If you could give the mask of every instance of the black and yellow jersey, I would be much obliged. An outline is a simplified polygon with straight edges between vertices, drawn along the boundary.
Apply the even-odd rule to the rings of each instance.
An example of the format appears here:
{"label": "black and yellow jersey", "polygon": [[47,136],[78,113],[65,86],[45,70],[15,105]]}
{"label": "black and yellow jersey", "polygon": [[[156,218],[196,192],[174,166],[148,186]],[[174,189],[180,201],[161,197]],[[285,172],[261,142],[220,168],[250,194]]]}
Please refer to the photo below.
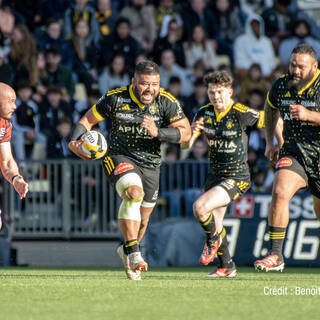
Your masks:
{"label": "black and yellow jersey", "polygon": [[92,112],[99,121],[109,117],[111,118],[112,127],[109,138],[109,146],[108,155],[124,155],[131,159],[141,166],[152,167],[157,167],[161,165],[160,146],[161,142],[156,138],[150,136],[146,130],[140,127],[144,116],[146,115],[153,119],[156,124],[159,128],[167,126],[186,117],[178,101],[173,95],[161,88],[159,94],[153,103],[149,105],[143,105],[135,96],[131,85],[109,91],[104,95],[100,99],[92,108]]}
{"label": "black and yellow jersey", "polygon": [[258,129],[264,127],[264,111],[259,111],[252,109],[245,105],[231,101],[227,109],[220,113],[216,111],[211,103],[201,107],[195,116],[194,121],[202,117],[204,118],[204,132],[208,141],[209,149],[210,172],[217,178],[232,178],[236,180],[245,180],[250,178],[247,160],[247,155],[248,137],[246,133],[246,127],[257,124]]}
{"label": "black and yellow jersey", "polygon": [[320,71],[319,69],[314,77],[305,87],[298,91],[288,86],[290,75],[285,75],[276,80],[268,93],[267,98],[268,103],[271,107],[279,110],[280,114],[284,121],[284,144],[280,152],[280,156],[287,155],[292,155],[304,166],[307,173],[310,177],[319,178],[320,174],[320,126],[311,122],[303,121],[295,119],[290,112],[290,104],[300,104],[312,111],[320,112]]}

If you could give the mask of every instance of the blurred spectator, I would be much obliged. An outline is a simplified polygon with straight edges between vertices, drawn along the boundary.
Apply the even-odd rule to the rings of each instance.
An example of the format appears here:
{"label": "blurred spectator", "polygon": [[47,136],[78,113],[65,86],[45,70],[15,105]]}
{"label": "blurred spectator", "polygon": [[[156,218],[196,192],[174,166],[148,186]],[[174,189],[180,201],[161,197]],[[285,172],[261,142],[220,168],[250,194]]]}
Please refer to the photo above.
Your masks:
{"label": "blurred spectator", "polygon": [[224,54],[228,56],[232,65],[234,60],[233,53],[233,43],[236,38],[244,32],[243,25],[238,13],[234,10],[234,6],[230,0],[214,0],[213,11],[215,19],[218,25],[218,35],[216,39],[217,45],[216,52],[219,54]]}
{"label": "blurred spectator", "polygon": [[0,82],[3,82],[11,86],[13,81],[13,70],[10,64],[7,62],[5,50],[0,48]]}
{"label": "blurred spectator", "polygon": [[169,49],[173,50],[176,58],[176,63],[180,65],[181,67],[185,67],[185,55],[183,45],[181,38],[182,32],[182,28],[174,18],[168,24],[168,31],[166,36],[157,38],[154,44],[152,55],[153,58],[156,63],[160,64],[160,59],[161,55],[164,50]]}
{"label": "blurred spectator", "polygon": [[289,7],[291,0],[274,0],[274,6],[266,9],[262,13],[262,17],[264,21],[265,25],[265,33],[271,40],[277,53],[278,47],[281,41],[289,36],[290,32],[289,31],[291,28],[293,23],[296,18],[296,13],[289,10]]}
{"label": "blurred spectator", "polygon": [[256,63],[253,63],[250,67],[248,71],[248,76],[243,79],[243,81],[241,81],[239,99],[240,101],[244,101],[248,100],[249,92],[255,89],[257,89],[261,91],[263,95],[264,98],[266,98],[266,94],[269,88],[269,84],[267,80],[262,76],[262,72],[260,64]]}
{"label": "blurred spectator", "polygon": [[245,100],[241,100],[244,101],[245,101],[248,106],[253,109],[259,110],[263,110],[264,108],[264,103],[266,96],[266,94],[262,91],[259,89],[251,89],[253,90],[249,91],[247,96]]}
{"label": "blurred spectator", "polygon": [[175,4],[175,0],[160,0],[158,5],[155,9],[155,20],[157,27],[157,33],[160,38],[166,37],[168,32],[169,26],[170,21],[174,20],[178,22],[180,26],[181,25],[183,24],[182,20],[180,16],[174,8]]}
{"label": "blurred spectator", "polygon": [[69,8],[70,4],[70,0],[53,0],[55,1],[49,0],[43,0],[41,8],[42,7],[41,11],[43,16],[43,21],[45,21],[50,18],[53,18],[57,20],[62,21],[63,20],[65,11]]}
{"label": "blurred spectator", "polygon": [[31,99],[32,93],[32,89],[31,85],[27,82],[17,82],[17,95],[16,104],[17,108],[12,118],[12,122],[15,129],[13,132],[13,144],[15,152],[17,159],[22,160],[29,158],[40,158],[36,157],[33,151],[40,146],[43,151],[45,147],[46,140],[45,136],[39,131],[39,120],[38,107],[36,103]]}
{"label": "blurred spectator", "polygon": [[185,5],[182,10],[181,15],[183,20],[184,32],[184,40],[189,39],[192,33],[194,26],[200,24],[204,29],[207,36],[211,39],[215,39],[218,35],[218,26],[211,10],[207,6],[206,0],[189,0]]}
{"label": "blurred spectator", "polygon": [[69,150],[68,146],[69,138],[71,134],[72,130],[72,123],[70,119],[66,117],[61,117],[58,121],[55,129],[48,138],[47,147],[47,158],[49,159],[74,158],[74,154]]}
{"label": "blurred spectator", "polygon": [[311,31],[309,23],[303,19],[299,19],[294,22],[292,29],[292,35],[282,41],[279,46],[279,56],[281,64],[282,65],[287,67],[289,63],[291,53],[294,47],[301,43],[306,43],[312,46],[315,50],[317,54],[317,59],[320,60],[320,41],[315,38],[311,35]]}
{"label": "blurred spectator", "polygon": [[273,0],[240,0],[240,7],[242,12],[247,16],[249,16],[253,14],[258,14],[260,15],[264,9],[271,7],[272,7],[273,3]]}
{"label": "blurred spectator", "polygon": [[4,9],[0,9],[0,49],[2,52],[4,58],[7,58],[10,52],[10,39],[15,23],[15,18],[10,9],[6,8]]}
{"label": "blurred spectator", "polygon": [[37,80],[37,54],[36,43],[32,35],[29,31],[25,25],[18,25],[14,27],[11,39],[10,63],[13,68],[15,77],[14,81],[16,85],[18,81],[29,81],[31,85],[35,84]]}
{"label": "blurred spectator", "polygon": [[181,82],[180,78],[174,76],[169,79],[168,87],[168,91],[178,100],[179,100],[180,103],[182,103],[181,94]]}
{"label": "blurred spectator", "polygon": [[180,78],[182,87],[181,94],[184,96],[188,96],[193,91],[193,87],[191,82],[186,71],[175,63],[175,59],[173,51],[169,49],[163,51],[161,56],[160,75],[160,84],[163,88],[167,89],[168,87],[169,79],[174,76]]}
{"label": "blurred spectator", "polygon": [[97,9],[95,15],[99,23],[100,27],[100,32],[102,36],[106,36],[110,35],[113,31],[116,21],[117,17],[117,13],[116,12],[112,10],[111,4],[111,0],[97,0]]}
{"label": "blurred spectator", "polygon": [[204,63],[206,69],[215,69],[217,66],[217,64],[215,52],[211,42],[208,41],[206,37],[205,31],[201,25],[195,25],[192,31],[190,38],[183,44],[185,53],[186,60],[186,64],[187,68],[191,71],[196,62],[200,60]]}
{"label": "blurred spectator", "polygon": [[118,87],[125,86],[130,84],[130,80],[129,75],[126,71],[125,58],[121,55],[115,55],[110,66],[110,67],[105,68],[104,70],[99,77],[99,88],[101,93],[103,94],[107,92],[109,90],[111,90]]}
{"label": "blurred spectator", "polygon": [[60,117],[67,117],[72,121],[73,116],[72,109],[69,103],[63,100],[62,101],[62,96],[61,89],[56,86],[49,86],[47,92],[46,96],[42,103],[39,105],[40,123],[40,128],[41,132],[45,134],[48,138],[52,132],[54,132],[59,121]]}
{"label": "blurred spectator", "polygon": [[95,16],[95,9],[91,5],[88,0],[75,0],[67,10],[66,10],[64,18],[64,34],[66,38],[70,38],[74,31],[76,23],[81,19],[87,21],[90,27],[90,37],[92,41],[96,44],[98,44],[100,37],[100,26]]}
{"label": "blurred spectator", "polygon": [[45,30],[39,30],[36,34],[36,39],[38,44],[44,52],[51,47],[56,47],[60,52],[62,56],[62,64],[72,67],[72,55],[70,46],[68,41],[66,41],[62,35],[62,29],[61,22],[58,20],[53,18],[49,18],[46,23]]}
{"label": "blurred spectator", "polygon": [[147,0],[131,0],[129,5],[128,5],[120,12],[120,16],[127,18],[130,22],[131,27],[130,29],[130,33],[142,46],[147,53],[151,52],[153,47],[154,42],[157,36],[156,24],[155,22],[154,9],[153,5],[147,5]]}
{"label": "blurred spectator", "polygon": [[43,51],[38,51],[37,56],[37,70],[38,72],[37,81],[34,86],[35,90],[33,94],[32,99],[38,104],[42,101],[43,97],[46,93],[48,84],[49,84],[48,75],[46,69],[46,59]]}
{"label": "blurred spectator", "polygon": [[184,112],[188,118],[190,122],[192,121],[195,114],[201,107],[208,104],[209,102],[207,95],[207,90],[206,86],[203,81],[203,78],[198,78],[194,83],[194,91],[190,96],[185,99],[184,104]]}
{"label": "blurred spectator", "polygon": [[194,83],[197,79],[202,78],[204,77],[208,70],[207,70],[203,61],[201,60],[197,60],[194,65],[192,71],[191,76],[190,74],[191,80]]}
{"label": "blurred spectator", "polygon": [[101,46],[101,51],[100,62],[99,67],[102,69],[110,64],[114,56],[118,54],[122,54],[125,58],[127,66],[131,66],[131,69],[133,69],[134,63],[136,58],[138,54],[142,52],[142,49],[140,45],[130,34],[130,21],[126,18],[120,17],[117,21],[114,32],[110,35],[102,39]]}
{"label": "blurred spectator", "polygon": [[84,84],[87,92],[91,87],[94,82],[97,82],[97,61],[96,57],[97,49],[90,35],[90,31],[88,22],[83,19],[79,19],[76,23],[74,27],[74,32],[71,37],[71,45],[73,56],[73,70],[76,74],[79,82]]}
{"label": "blurred spectator", "polygon": [[[88,92],[87,97],[87,99],[78,101],[75,103],[74,110],[73,122],[75,123],[79,121],[82,116],[94,105],[96,104],[102,95],[98,89],[92,89]],[[108,118],[104,121],[102,121],[98,123],[98,127],[100,132],[101,132],[105,135],[107,135],[109,129],[111,129],[111,122],[109,118]]]}
{"label": "blurred spectator", "polygon": [[41,12],[41,4],[42,0],[9,0],[7,2],[10,7],[24,17],[25,21],[22,22],[26,24],[30,31],[33,31],[37,26],[41,25],[42,21]]}
{"label": "blurred spectator", "polygon": [[46,52],[47,70],[48,79],[48,83],[59,87],[62,91],[63,96],[65,100],[69,101],[73,98],[75,87],[75,83],[73,78],[71,69],[68,67],[61,64],[62,57],[60,51],[54,47],[50,47]]}
{"label": "blurred spectator", "polygon": [[264,25],[263,21],[261,17],[256,15],[255,17],[254,15],[247,18],[245,29],[245,33],[236,38],[234,46],[235,60],[235,66],[237,70],[237,75],[240,80],[244,79],[246,76],[250,67],[253,63],[257,63],[261,65],[262,73],[263,77],[268,77],[272,72],[275,68],[275,56],[274,51],[271,40],[264,35]]}

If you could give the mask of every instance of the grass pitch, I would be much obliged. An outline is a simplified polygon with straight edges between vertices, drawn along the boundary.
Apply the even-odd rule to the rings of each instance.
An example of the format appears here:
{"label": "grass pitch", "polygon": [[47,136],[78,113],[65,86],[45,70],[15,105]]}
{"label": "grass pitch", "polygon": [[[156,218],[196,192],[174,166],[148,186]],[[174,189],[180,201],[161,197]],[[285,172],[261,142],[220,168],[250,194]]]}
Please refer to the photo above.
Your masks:
{"label": "grass pitch", "polygon": [[125,275],[123,269],[61,269],[5,268],[0,269],[0,320],[45,320],[49,319],[62,320],[66,319],[70,320],[123,319],[133,320],[154,319],[184,319],[188,320],[223,319],[303,319],[314,319],[319,317],[320,306],[320,268],[286,268],[283,273],[259,273],[248,267],[238,268],[238,276],[233,279],[209,279],[204,276],[213,270],[213,267],[201,267],[197,268],[153,268],[148,272],[143,274],[143,281],[130,281],[125,279]]}

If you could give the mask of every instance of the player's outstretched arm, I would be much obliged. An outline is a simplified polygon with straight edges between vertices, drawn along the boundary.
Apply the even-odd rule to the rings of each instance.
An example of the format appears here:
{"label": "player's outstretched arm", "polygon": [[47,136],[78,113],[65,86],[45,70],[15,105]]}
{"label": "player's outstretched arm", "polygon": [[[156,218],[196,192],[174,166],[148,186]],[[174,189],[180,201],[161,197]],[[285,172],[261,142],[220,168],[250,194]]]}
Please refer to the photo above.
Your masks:
{"label": "player's outstretched arm", "polygon": [[90,131],[94,125],[98,123],[99,121],[94,115],[92,109],[91,109],[87,111],[87,112],[79,121],[75,126],[69,143],[68,145],[69,149],[79,157],[85,160],[92,160],[89,156],[82,151],[81,146],[83,140],[80,139],[81,136],[88,131]]}
{"label": "player's outstretched arm", "polygon": [[24,179],[19,173],[19,170],[16,162],[14,159],[12,154],[10,142],[7,142],[0,144],[0,165],[2,173],[5,178],[9,183],[13,185],[14,188],[19,195],[21,200],[25,197],[28,191],[28,183]]}
{"label": "player's outstretched arm", "polygon": [[191,127],[192,131],[192,134],[189,140],[182,143],[181,145],[181,149],[188,149],[192,147],[194,143],[201,134],[201,133],[204,128],[204,118],[202,117],[192,123]]}

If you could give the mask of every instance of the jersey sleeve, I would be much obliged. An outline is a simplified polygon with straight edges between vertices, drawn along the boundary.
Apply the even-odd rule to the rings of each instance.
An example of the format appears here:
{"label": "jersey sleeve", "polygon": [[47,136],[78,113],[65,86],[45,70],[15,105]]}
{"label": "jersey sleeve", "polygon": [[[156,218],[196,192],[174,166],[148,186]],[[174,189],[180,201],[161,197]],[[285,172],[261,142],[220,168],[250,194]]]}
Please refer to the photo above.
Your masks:
{"label": "jersey sleeve", "polygon": [[238,111],[240,122],[242,127],[245,128],[249,126],[253,126],[255,125],[259,128],[263,128],[264,126],[264,111],[261,111],[250,108],[248,106],[238,103],[233,107]]}
{"label": "jersey sleeve", "polygon": [[202,117],[204,116],[204,108],[200,108],[196,113],[193,118],[192,120],[192,124],[193,123],[198,120]]}
{"label": "jersey sleeve", "polygon": [[169,126],[169,125],[185,118],[187,118],[186,117],[181,106],[179,101],[175,98],[171,99],[164,97],[164,105],[165,103],[164,114],[163,125],[165,126]]}
{"label": "jersey sleeve", "polygon": [[108,92],[100,98],[96,104],[92,106],[92,111],[94,115],[97,120],[101,121],[110,116],[114,105],[115,105],[117,97],[116,95],[109,95]]}
{"label": "jersey sleeve", "polygon": [[12,128],[12,124],[10,123],[5,126],[7,127],[1,128],[0,135],[0,144],[6,142],[10,141],[11,139]]}

